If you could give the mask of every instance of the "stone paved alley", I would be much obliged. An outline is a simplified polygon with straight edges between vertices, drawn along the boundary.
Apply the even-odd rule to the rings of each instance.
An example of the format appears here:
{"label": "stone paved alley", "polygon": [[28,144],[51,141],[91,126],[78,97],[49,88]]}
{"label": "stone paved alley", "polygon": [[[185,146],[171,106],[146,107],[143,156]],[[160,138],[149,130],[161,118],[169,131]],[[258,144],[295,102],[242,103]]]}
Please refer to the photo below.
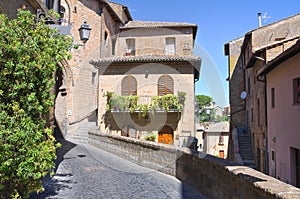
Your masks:
{"label": "stone paved alley", "polygon": [[58,151],[59,156],[57,162],[57,168],[53,178],[45,180],[46,191],[38,195],[32,195],[30,199],[51,198],[76,199],[108,199],[112,198],[117,199],[125,198],[136,199],[146,198],[161,199],[167,198],[178,199],[207,198],[197,191],[174,177],[146,168],[137,165],[119,157],[96,148],[87,144],[75,144],[62,140],[62,146]]}

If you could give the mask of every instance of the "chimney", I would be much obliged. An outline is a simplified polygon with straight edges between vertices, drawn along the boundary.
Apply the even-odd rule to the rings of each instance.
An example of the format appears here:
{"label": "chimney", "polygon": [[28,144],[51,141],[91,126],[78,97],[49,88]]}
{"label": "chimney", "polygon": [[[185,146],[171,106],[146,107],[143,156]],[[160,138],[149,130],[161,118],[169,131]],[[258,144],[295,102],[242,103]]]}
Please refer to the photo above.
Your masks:
{"label": "chimney", "polygon": [[258,26],[261,27],[262,27],[262,18],[261,13],[258,13]]}

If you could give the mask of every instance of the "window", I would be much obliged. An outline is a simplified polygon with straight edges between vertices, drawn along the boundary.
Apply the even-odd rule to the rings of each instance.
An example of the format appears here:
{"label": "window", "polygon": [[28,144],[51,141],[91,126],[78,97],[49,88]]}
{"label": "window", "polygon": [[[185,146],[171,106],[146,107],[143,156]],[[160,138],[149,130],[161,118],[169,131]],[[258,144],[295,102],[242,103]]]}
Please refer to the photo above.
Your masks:
{"label": "window", "polygon": [[275,88],[273,88],[275,87],[271,88],[271,108],[275,108]]}
{"label": "window", "polygon": [[271,170],[270,174],[272,177],[276,177],[276,153],[274,149],[271,149],[271,168],[270,168]]}
{"label": "window", "polygon": [[92,72],[92,85],[96,84],[95,83],[96,76],[96,72]]}
{"label": "window", "polygon": [[50,10],[51,8],[54,12],[59,13],[60,13],[60,1],[54,0],[46,0],[45,3],[46,7]]}
{"label": "window", "polygon": [[295,78],[297,79],[293,79],[293,103],[295,104],[299,104],[300,102],[300,78]]}
{"label": "window", "polygon": [[108,44],[108,35],[107,31],[105,31],[104,36],[104,45],[107,46]]}
{"label": "window", "polygon": [[218,145],[224,145],[224,136],[222,135],[219,136],[219,141]]}
{"label": "window", "polygon": [[168,37],[170,38],[166,38],[165,43],[165,54],[170,55],[175,55],[175,38],[173,37]]}
{"label": "window", "polygon": [[250,83],[250,77],[248,77],[248,83],[247,81],[248,87],[248,92],[250,95],[251,91],[251,83],[250,85],[251,81]]}
{"label": "window", "polygon": [[54,1],[55,0],[46,0],[45,3],[47,8],[49,9],[53,9]]}
{"label": "window", "polygon": [[127,76],[123,78],[122,83],[122,87],[121,89],[122,95],[126,96],[133,95],[137,95],[137,83],[136,79],[132,76]]}
{"label": "window", "polygon": [[112,38],[112,55],[115,55],[116,39],[114,38]]}
{"label": "window", "polygon": [[59,12],[60,16],[59,23],[61,24],[63,21],[64,23],[65,13],[66,12],[64,7],[62,6],[60,6],[60,14]]}
{"label": "window", "polygon": [[135,54],[135,39],[126,39],[126,56],[134,56]]}
{"label": "window", "polygon": [[258,98],[257,103],[257,115],[258,123],[258,127],[260,127],[260,101]]}
{"label": "window", "polygon": [[158,95],[161,96],[168,94],[173,94],[174,90],[174,82],[172,78],[168,75],[164,75],[160,77],[158,81]]}

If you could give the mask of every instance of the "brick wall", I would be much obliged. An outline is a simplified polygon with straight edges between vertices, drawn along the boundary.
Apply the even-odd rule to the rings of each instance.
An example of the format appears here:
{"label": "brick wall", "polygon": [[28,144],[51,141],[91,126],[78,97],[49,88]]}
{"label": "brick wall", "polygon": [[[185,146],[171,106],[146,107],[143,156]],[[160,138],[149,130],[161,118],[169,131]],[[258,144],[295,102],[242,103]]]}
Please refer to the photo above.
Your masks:
{"label": "brick wall", "polygon": [[89,138],[88,143],[106,151],[119,156],[142,166],[147,167],[174,176],[198,189],[202,193],[206,195],[210,198],[222,198],[226,199],[241,198],[246,199],[261,198],[265,199],[270,198],[300,198],[300,189],[284,183],[276,179],[259,172],[248,167],[238,165],[228,161],[200,153],[192,154],[189,149],[143,141],[115,135],[101,134],[98,129],[89,133]]}

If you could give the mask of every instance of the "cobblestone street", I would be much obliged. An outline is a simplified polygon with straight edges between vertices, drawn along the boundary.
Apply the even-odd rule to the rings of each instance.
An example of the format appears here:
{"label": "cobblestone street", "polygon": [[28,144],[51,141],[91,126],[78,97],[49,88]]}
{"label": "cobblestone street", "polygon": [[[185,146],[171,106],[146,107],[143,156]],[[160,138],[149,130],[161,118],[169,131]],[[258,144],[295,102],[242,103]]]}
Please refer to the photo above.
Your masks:
{"label": "cobblestone street", "polygon": [[56,198],[73,199],[77,198],[84,199],[90,198],[91,199],[108,199],[112,198],[116,199],[123,198],[151,198],[155,199],[172,198],[182,198],[186,199],[195,198],[206,198],[197,191],[183,183],[174,177],[146,168],[142,167],[116,156],[89,145],[85,144],[80,144],[76,145],[66,141],[62,141],[62,146],[58,152],[59,156],[57,162],[58,166],[53,178],[45,180],[44,184],[46,191],[38,195],[32,195],[30,199],[49,198]]}

